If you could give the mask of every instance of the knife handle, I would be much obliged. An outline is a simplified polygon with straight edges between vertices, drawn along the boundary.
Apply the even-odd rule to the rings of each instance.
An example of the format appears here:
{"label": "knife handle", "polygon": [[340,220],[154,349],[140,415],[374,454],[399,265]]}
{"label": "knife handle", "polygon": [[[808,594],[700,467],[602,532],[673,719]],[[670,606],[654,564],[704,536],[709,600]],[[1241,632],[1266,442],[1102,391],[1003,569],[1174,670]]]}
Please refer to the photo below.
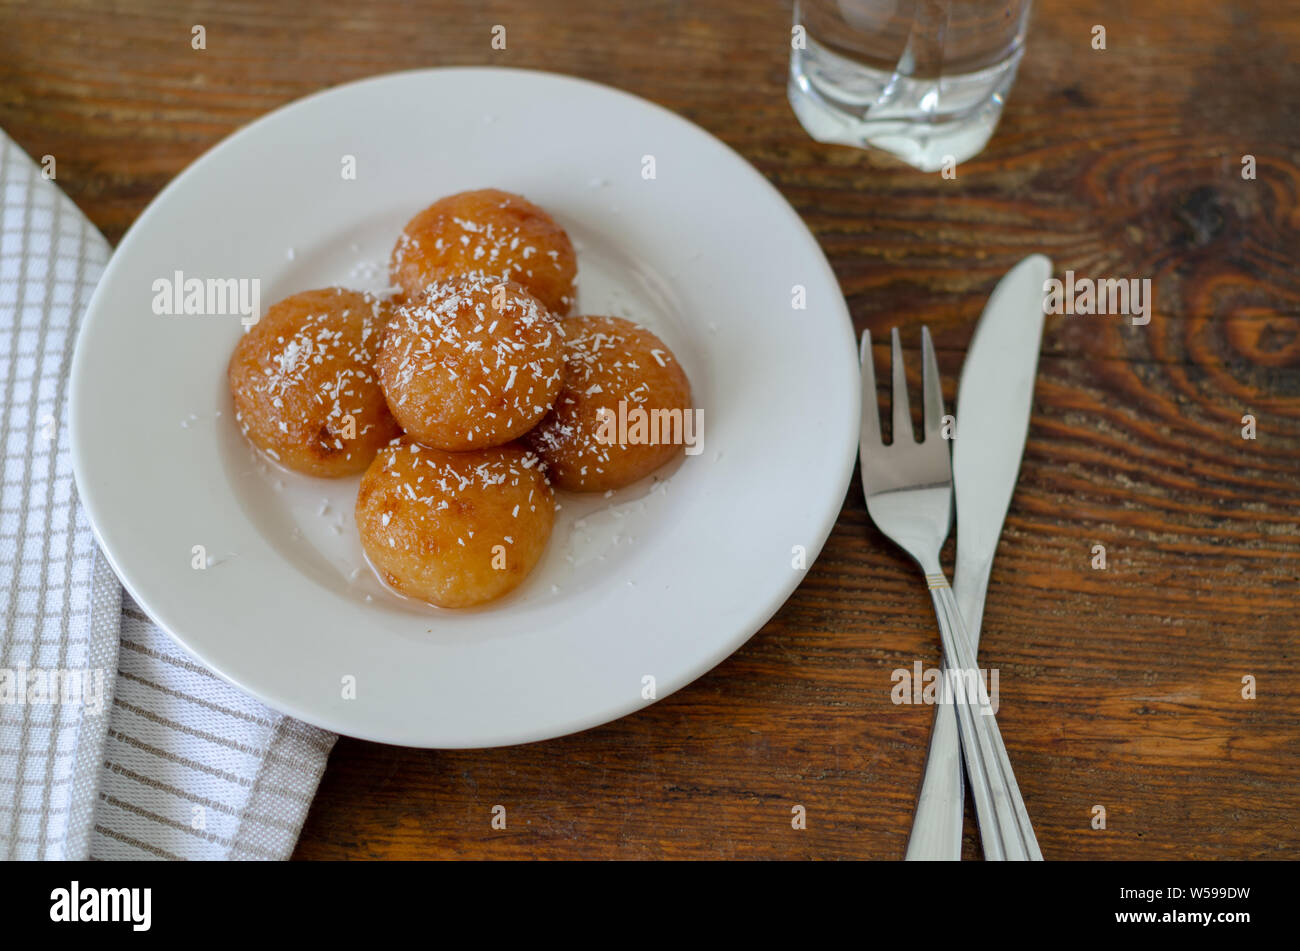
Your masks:
{"label": "knife handle", "polygon": [[961,860],[965,790],[957,713],[953,704],[936,704],[934,721],[924,774],[905,857],[909,861],[957,861]]}
{"label": "knife handle", "polygon": [[[907,861],[960,861],[964,826],[965,784],[957,715],[952,704],[937,704],[922,783],[905,856]],[[967,636],[972,652],[977,651],[985,596],[991,572],[991,560],[986,558],[982,563],[967,559],[968,549],[959,543],[953,593],[966,628]]]}

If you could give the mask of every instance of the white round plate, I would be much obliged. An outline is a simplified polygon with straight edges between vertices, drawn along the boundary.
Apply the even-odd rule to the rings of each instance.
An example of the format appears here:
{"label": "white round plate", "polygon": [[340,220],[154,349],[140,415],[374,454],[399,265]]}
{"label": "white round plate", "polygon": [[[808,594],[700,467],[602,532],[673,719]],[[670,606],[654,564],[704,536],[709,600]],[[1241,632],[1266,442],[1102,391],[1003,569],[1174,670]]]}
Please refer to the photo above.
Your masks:
{"label": "white round plate", "polygon": [[[122,240],[89,306],[71,370],[71,419],[76,482],[102,547],[128,590],[156,621],[201,662],[272,707],[330,730],[371,740],[421,747],[485,747],[545,739],[598,725],[641,708],[710,670],[760,628],[799,584],[798,545],[811,565],[838,515],[852,471],[858,429],[859,381],[851,323],[835,278],[816,242],[788,204],[751,166],[709,134],[666,110],[611,88],[543,72],[471,68],[396,73],[338,87],[284,107],[231,136],[192,165],[160,194]],[[227,360],[242,331],[239,316],[168,316],[154,313],[155,280],[257,279],[262,309],[294,292],[322,286],[383,287],[388,254],[406,220],[437,197],[482,186],[521,193],[550,211],[578,246],[579,313],[627,315],[660,334],[681,360],[703,415],[702,451],[610,498],[565,494],[547,554],[523,586],[499,602],[469,611],[438,610],[385,591],[363,560],[352,514],[358,479],[320,480],[281,471],[251,449],[236,428],[226,382]],[[195,569],[195,546],[203,546],[208,567]]]}

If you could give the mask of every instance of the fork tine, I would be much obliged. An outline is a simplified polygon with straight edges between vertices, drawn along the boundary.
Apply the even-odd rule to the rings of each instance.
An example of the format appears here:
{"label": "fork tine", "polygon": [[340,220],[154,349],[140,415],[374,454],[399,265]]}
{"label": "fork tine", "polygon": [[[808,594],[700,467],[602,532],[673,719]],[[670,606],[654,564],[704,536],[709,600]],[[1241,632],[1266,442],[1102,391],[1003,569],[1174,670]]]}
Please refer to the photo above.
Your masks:
{"label": "fork tine", "polygon": [[944,410],[942,390],[935,351],[928,327],[922,328],[923,369],[923,397],[924,419],[923,426],[926,440],[940,432]]}
{"label": "fork tine", "polygon": [[892,391],[891,401],[893,425],[892,445],[898,445],[905,441],[915,443],[915,438],[913,432],[907,388],[906,374],[898,328],[891,329]]}
{"label": "fork tine", "polygon": [[860,355],[862,390],[860,441],[863,447],[881,443],[880,420],[870,331],[864,329],[860,347]]}

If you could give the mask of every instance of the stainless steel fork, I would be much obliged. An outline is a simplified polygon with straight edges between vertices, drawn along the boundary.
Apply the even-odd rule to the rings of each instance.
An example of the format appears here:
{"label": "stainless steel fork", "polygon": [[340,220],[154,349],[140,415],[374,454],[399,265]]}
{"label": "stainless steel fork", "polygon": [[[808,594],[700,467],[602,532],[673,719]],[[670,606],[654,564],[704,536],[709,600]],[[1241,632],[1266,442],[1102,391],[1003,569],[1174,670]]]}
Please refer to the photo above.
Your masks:
{"label": "stainless steel fork", "polygon": [[868,512],[879,530],[903,549],[921,567],[932,596],[942,639],[946,693],[956,705],[962,749],[986,859],[1043,859],[951,589],[938,558],[951,526],[953,489],[950,446],[941,434],[944,409],[936,358],[928,329],[922,330],[924,442],[914,439],[900,339],[896,327],[892,332],[892,441],[887,447],[882,442],[870,333],[864,332],[861,345],[862,405],[860,450],[861,474]]}

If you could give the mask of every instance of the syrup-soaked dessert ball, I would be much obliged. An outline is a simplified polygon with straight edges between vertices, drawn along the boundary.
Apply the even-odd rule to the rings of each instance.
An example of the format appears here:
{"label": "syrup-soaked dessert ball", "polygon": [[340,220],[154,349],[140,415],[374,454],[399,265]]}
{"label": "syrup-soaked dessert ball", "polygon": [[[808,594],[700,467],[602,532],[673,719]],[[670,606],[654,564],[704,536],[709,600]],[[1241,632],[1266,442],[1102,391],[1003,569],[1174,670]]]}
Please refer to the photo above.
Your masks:
{"label": "syrup-soaked dessert ball", "polygon": [[375,296],[337,287],[297,293],[272,306],[238,343],[228,365],[228,379],[234,402],[236,422],[252,442],[285,467],[314,476],[334,477],[364,472],[378,450],[401,432],[389,410],[373,366],[383,325],[388,318],[385,302]]}
{"label": "syrup-soaked dessert ball", "polygon": [[539,561],[551,532],[554,518],[554,498],[537,456],[518,444],[455,454],[423,446],[406,436],[381,450],[362,479],[356,506],[356,519],[366,556],[385,582],[398,592],[443,607],[465,607],[496,599],[517,587]]}
{"label": "syrup-soaked dessert ball", "polygon": [[700,439],[690,407],[690,388],[686,375],[668,347],[654,334],[631,321],[612,317],[590,316],[565,319],[566,380],[553,409],[525,440],[546,462],[549,480],[558,487],[576,491],[606,491],[630,485],[681,454],[687,441]]}
{"label": "syrup-soaked dessert ball", "polygon": [[418,301],[397,305],[375,365],[392,414],[408,433],[430,447],[452,451],[480,449],[504,444],[530,430],[551,407],[562,385],[564,368],[563,330],[543,305],[517,284],[479,275],[428,286]]}
{"label": "syrup-soaked dessert ball", "polygon": [[392,279],[409,299],[418,299],[428,284],[445,281],[458,275],[477,272],[520,283],[558,317],[568,313],[575,295],[576,255],[568,236],[545,211],[520,196],[495,189],[462,192],[437,201],[410,220],[395,245],[391,262]]}

